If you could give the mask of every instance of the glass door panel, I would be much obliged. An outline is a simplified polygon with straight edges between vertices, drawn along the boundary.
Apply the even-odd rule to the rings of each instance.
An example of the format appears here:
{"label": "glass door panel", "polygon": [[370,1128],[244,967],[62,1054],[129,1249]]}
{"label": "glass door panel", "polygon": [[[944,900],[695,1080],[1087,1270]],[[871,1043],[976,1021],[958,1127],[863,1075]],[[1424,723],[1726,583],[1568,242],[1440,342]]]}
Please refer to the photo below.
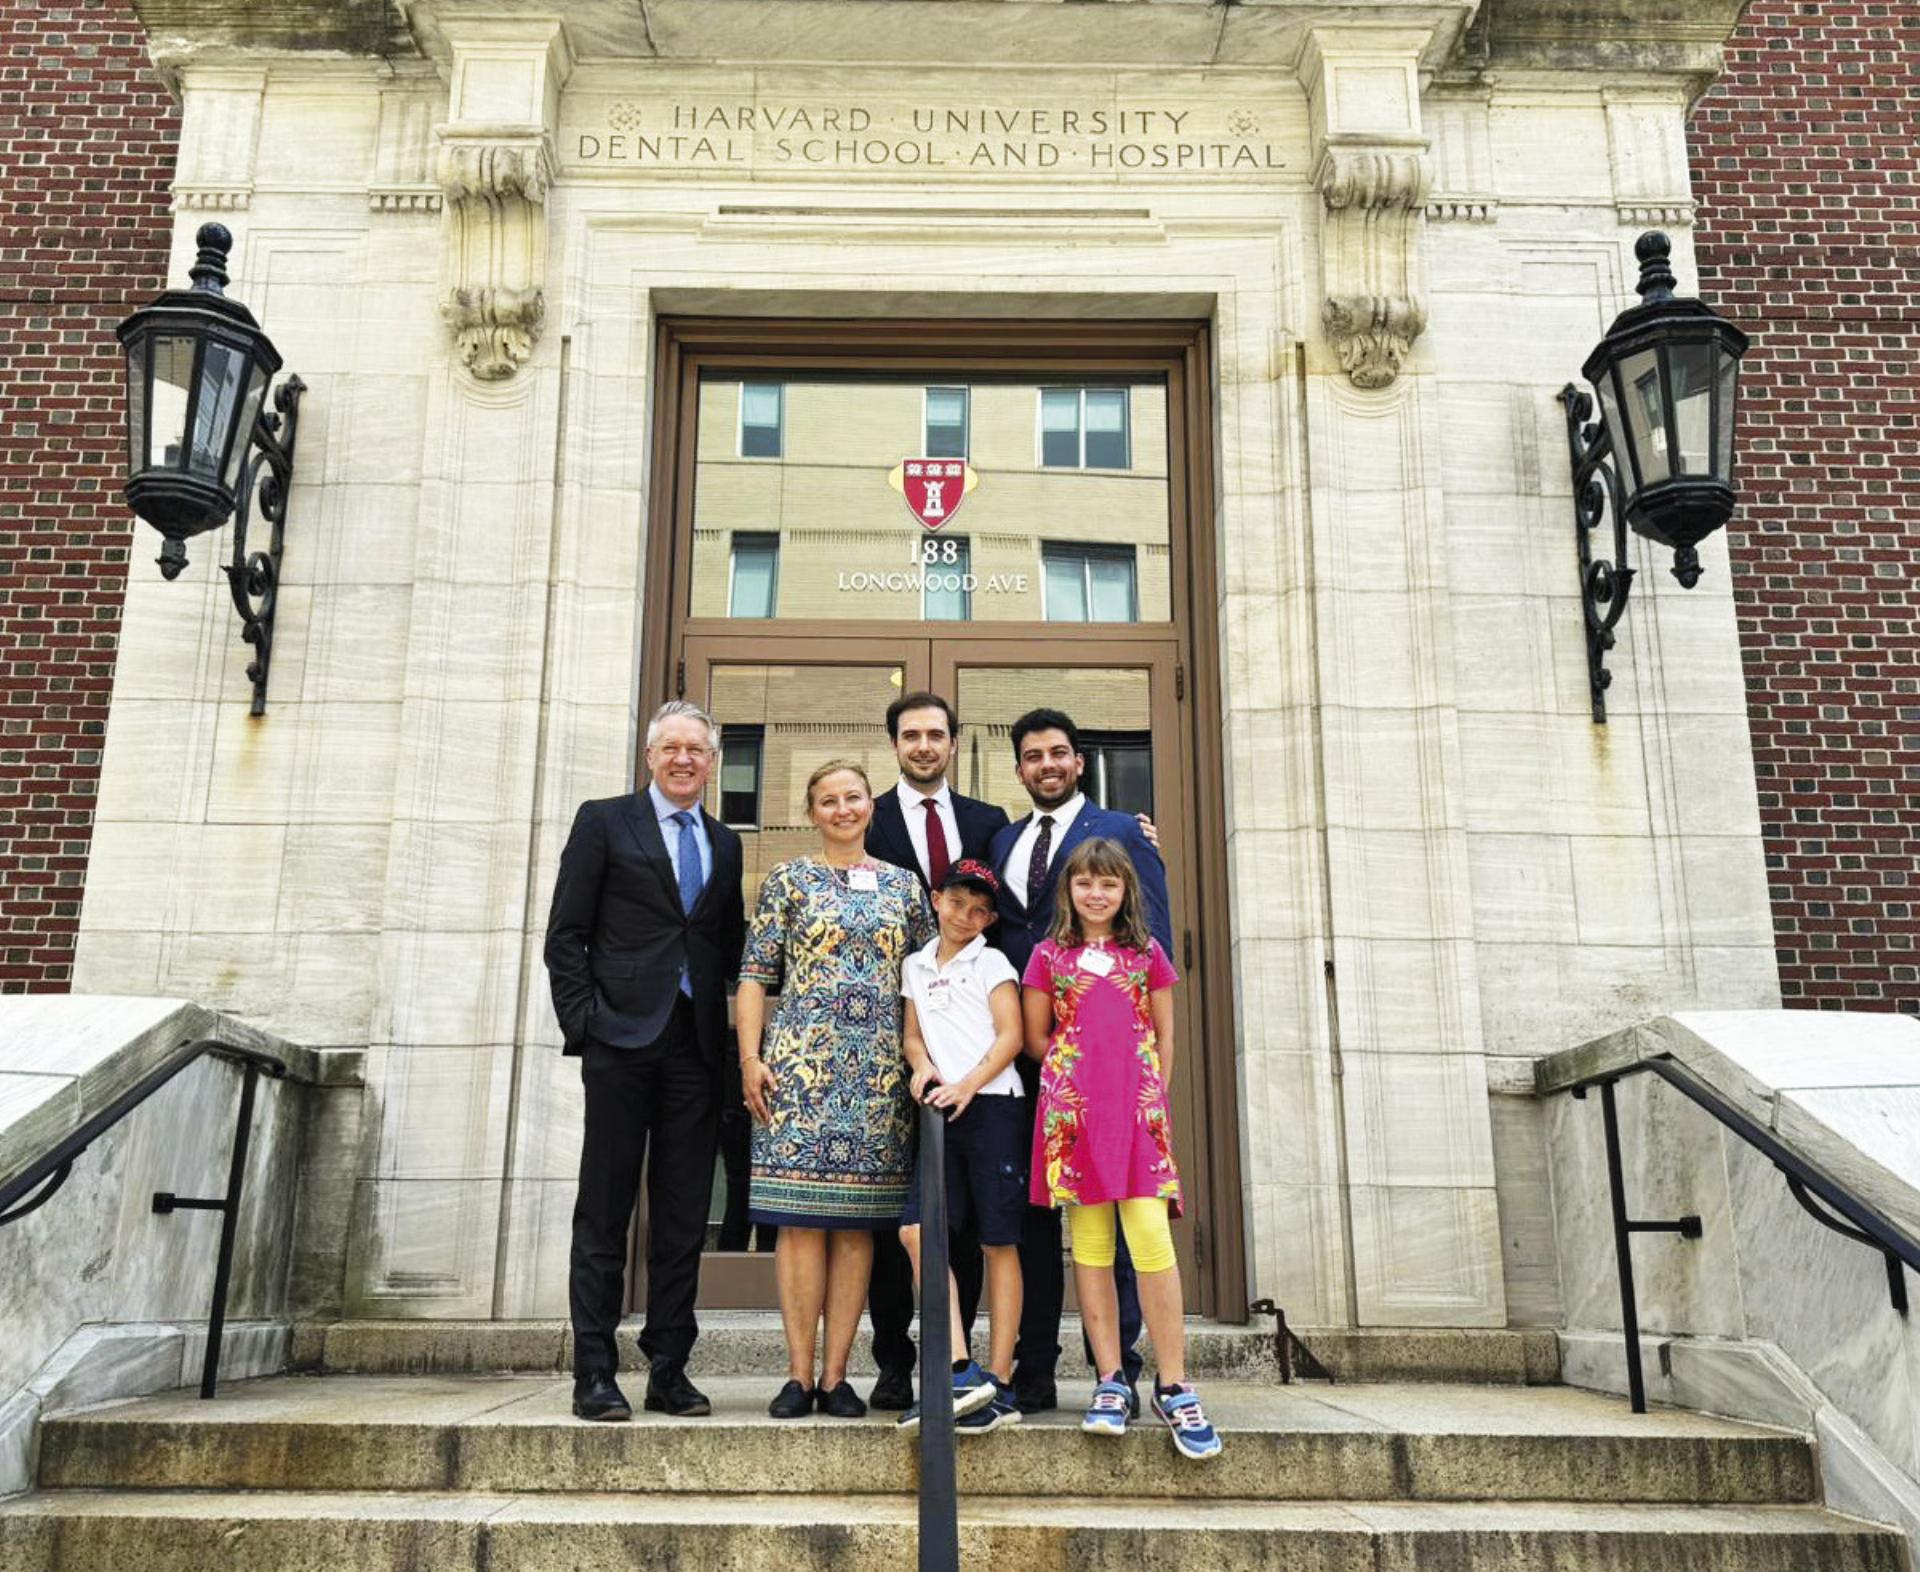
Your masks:
{"label": "glass door panel", "polygon": [[[890,787],[899,773],[883,720],[891,700],[927,680],[927,648],[924,641],[838,639],[779,641],[723,636],[686,641],[685,696],[707,707],[721,731],[721,757],[709,786],[707,810],[740,833],[744,849],[743,896],[750,919],[766,871],[785,859],[817,849],[817,836],[804,814],[805,781],[816,767],[831,760],[850,760],[865,767],[877,791]],[[736,1057],[730,1049],[724,1077],[720,1140],[701,1281],[701,1304],[716,1307],[773,1307],[772,1251],[774,1231],[749,1225],[751,1124],[741,1096]]]}

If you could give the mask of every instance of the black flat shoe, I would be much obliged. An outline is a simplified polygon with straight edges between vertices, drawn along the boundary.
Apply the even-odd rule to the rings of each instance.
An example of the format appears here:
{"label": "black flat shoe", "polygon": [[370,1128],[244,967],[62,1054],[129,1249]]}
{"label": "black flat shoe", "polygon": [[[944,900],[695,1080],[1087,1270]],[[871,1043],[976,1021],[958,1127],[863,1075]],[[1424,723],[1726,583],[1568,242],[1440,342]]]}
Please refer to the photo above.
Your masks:
{"label": "black flat shoe", "polygon": [[797,1380],[789,1379],[768,1406],[769,1415],[778,1419],[792,1419],[806,1416],[813,1411],[816,1395],[814,1390],[807,1387]]}
{"label": "black flat shoe", "polygon": [[644,1402],[645,1410],[652,1412],[661,1412],[677,1417],[708,1416],[712,1411],[710,1400],[689,1382],[684,1369],[655,1370],[650,1376]]}
{"label": "black flat shoe", "polygon": [[867,1416],[867,1406],[849,1382],[843,1379],[830,1390],[823,1388],[817,1390],[816,1396],[819,1410],[831,1417],[846,1419],[857,1419]]}
{"label": "black flat shoe", "polygon": [[609,1371],[593,1371],[576,1379],[573,1392],[572,1411],[575,1416],[589,1421],[618,1422],[631,1420],[631,1406]]}
{"label": "black flat shoe", "polygon": [[911,1371],[883,1370],[871,1390],[868,1401],[873,1410],[902,1412],[910,1408],[914,1401],[913,1379]]}

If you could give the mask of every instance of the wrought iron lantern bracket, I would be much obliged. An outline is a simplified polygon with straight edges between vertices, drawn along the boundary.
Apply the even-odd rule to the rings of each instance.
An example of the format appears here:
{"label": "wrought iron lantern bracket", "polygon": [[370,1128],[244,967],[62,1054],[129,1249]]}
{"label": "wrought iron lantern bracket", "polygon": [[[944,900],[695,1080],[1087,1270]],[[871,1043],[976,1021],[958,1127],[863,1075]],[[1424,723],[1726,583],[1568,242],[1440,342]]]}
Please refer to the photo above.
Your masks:
{"label": "wrought iron lantern bracket", "polygon": [[[1636,570],[1627,563],[1628,529],[1621,484],[1613,457],[1611,436],[1604,425],[1593,421],[1593,396],[1570,383],[1557,395],[1565,411],[1573,485],[1573,500],[1592,716],[1596,724],[1606,723],[1606,694],[1613,677],[1604,662],[1616,642],[1615,629],[1625,612]],[[1612,528],[1612,555],[1605,558],[1595,557],[1594,534],[1610,521]]]}
{"label": "wrought iron lantern bracket", "polygon": [[[286,519],[297,431],[298,405],[306,384],[293,374],[274,392],[272,412],[262,411],[251,434],[249,451],[241,469],[233,522],[231,562],[223,566],[234,603],[242,622],[241,639],[256,650],[246,672],[253,686],[250,714],[263,716],[272,651]],[[272,527],[266,550],[248,551],[248,514],[257,503],[262,519]]]}

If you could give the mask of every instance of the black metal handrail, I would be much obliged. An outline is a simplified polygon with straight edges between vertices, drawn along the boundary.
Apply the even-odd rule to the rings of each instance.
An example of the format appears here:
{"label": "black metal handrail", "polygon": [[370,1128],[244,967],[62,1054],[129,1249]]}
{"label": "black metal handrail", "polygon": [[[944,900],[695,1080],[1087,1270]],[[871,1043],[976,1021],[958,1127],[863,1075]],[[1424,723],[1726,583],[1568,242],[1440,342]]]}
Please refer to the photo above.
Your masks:
{"label": "black metal handrail", "polygon": [[921,1202],[920,1377],[918,1572],[956,1572],[959,1566],[954,1422],[952,1400],[949,1257],[944,1153],[946,1110],[922,1103],[920,1113],[919,1173]]}
{"label": "black metal handrail", "polygon": [[1670,1232],[1690,1241],[1702,1237],[1702,1220],[1694,1214],[1670,1220],[1642,1220],[1628,1217],[1614,1088],[1620,1080],[1644,1072],[1658,1076],[1771,1161],[1784,1177],[1790,1193],[1808,1214],[1828,1229],[1880,1252],[1884,1257],[1892,1308],[1903,1317],[1910,1308],[1901,1265],[1920,1273],[1920,1244],[1842,1183],[1793,1152],[1776,1135],[1734,1105],[1670,1055],[1662,1054],[1622,1068],[1604,1071],[1562,1088],[1581,1100],[1596,1085],[1600,1092],[1631,1407],[1636,1414],[1647,1411],[1630,1240],[1634,1233]]}
{"label": "black metal handrail", "polygon": [[0,1227],[20,1220],[44,1206],[68,1181],[75,1161],[98,1139],[202,1057],[217,1057],[242,1066],[244,1073],[226,1193],[223,1198],[182,1198],[170,1192],[155,1192],[151,1210],[161,1216],[182,1210],[219,1211],[223,1216],[200,1391],[203,1400],[215,1394],[253,1110],[259,1076],[283,1080],[288,1072],[285,1063],[273,1056],[209,1038],[185,1042],[165,1061],[23,1169],[0,1182]]}

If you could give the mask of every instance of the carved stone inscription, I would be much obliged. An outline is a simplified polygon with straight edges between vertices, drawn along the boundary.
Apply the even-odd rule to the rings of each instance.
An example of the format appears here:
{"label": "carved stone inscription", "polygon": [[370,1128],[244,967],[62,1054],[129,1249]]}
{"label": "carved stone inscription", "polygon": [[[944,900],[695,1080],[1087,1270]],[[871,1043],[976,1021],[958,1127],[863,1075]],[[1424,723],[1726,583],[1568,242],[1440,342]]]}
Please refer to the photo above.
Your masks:
{"label": "carved stone inscription", "polygon": [[741,94],[569,94],[563,110],[559,157],[572,172],[813,173],[829,171],[918,175],[1039,174],[1109,178],[1137,175],[1305,176],[1303,105],[1224,93],[1207,103],[1128,100],[1124,91],[1082,102],[1061,96],[1019,101],[997,92],[985,103],[894,98],[888,90],[827,96],[758,94],[750,88]]}

